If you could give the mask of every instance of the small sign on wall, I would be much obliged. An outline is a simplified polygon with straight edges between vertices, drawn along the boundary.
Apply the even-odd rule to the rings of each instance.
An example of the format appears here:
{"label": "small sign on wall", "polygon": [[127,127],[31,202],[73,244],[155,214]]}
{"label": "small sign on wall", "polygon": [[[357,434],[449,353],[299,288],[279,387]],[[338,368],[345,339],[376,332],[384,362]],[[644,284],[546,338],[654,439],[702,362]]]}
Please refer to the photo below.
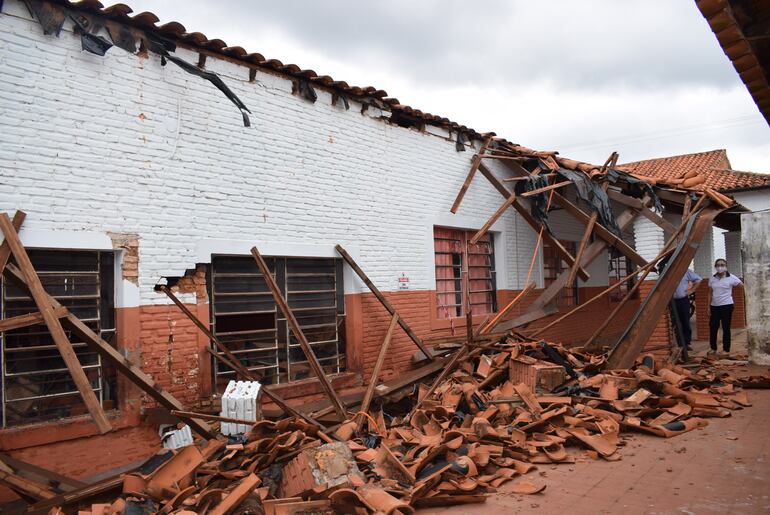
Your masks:
{"label": "small sign on wall", "polygon": [[398,289],[401,290],[408,290],[409,288],[409,278],[404,274],[406,273],[402,273],[400,277],[398,277]]}

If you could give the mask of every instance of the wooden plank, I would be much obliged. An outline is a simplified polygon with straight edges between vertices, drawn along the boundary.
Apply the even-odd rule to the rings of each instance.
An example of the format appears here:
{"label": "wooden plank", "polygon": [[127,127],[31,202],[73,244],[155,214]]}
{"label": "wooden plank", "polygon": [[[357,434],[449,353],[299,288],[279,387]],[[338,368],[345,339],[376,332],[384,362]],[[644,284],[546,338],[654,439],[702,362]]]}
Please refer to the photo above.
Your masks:
{"label": "wooden plank", "polygon": [[[138,367],[134,365],[119,351],[102,339],[78,318],[68,311],[66,316],[61,320],[62,325],[71,331],[104,359],[110,362],[120,372],[161,405],[169,409],[184,409],[181,403],[158,384]],[[4,275],[11,280],[20,288],[28,292],[29,290],[22,273],[15,265],[9,264],[6,268]],[[206,438],[214,438],[214,436],[204,421],[184,420],[195,431]],[[63,307],[52,297],[47,297],[54,309]]]}
{"label": "wooden plank", "polygon": [[58,495],[44,485],[32,480],[4,471],[0,470],[0,484],[4,485],[16,492],[22,495],[27,496],[37,501],[51,499]]}
{"label": "wooden plank", "polygon": [[29,463],[14,458],[4,453],[0,453],[0,463],[3,463],[12,469],[14,473],[29,475],[41,478],[48,482],[48,486],[63,490],[81,488],[87,485],[85,483]]}
{"label": "wooden plank", "polygon": [[[575,259],[563,245],[547,231],[543,229],[542,237],[549,245],[553,247],[562,259],[570,266],[575,263]],[[496,178],[492,172],[482,163],[479,167],[479,170],[495,188],[507,199],[509,198],[512,193],[500,180]],[[515,199],[512,205],[523,219],[526,221],[535,232],[539,233],[543,225],[533,217],[528,209]],[[587,271],[581,266],[578,272],[581,279],[587,281],[590,277]]]}
{"label": "wooden plank", "polygon": [[[335,246],[336,250],[348,264],[391,315],[395,315],[397,311],[392,305],[384,296],[350,255],[340,244]],[[434,358],[422,341],[412,330],[399,314],[398,322],[400,326],[404,331],[424,354],[429,361],[433,361]]]}
{"label": "wooden plank", "polygon": [[[367,413],[378,381],[381,370],[388,352],[391,340],[399,318],[398,314],[394,314],[392,317],[379,352],[378,357],[373,370],[371,379],[364,396],[361,406],[360,412]],[[365,417],[362,416],[358,418],[357,426],[357,430],[361,430]]]}
{"label": "wooden plank", "polygon": [[697,214],[689,233],[685,232],[685,237],[665,269],[638,310],[631,323],[610,352],[605,368],[616,369],[630,368],[639,354],[655,328],[656,324],[667,308],[675,290],[693,258],[707,230],[711,229],[715,217],[720,213],[721,209],[706,207]]}
{"label": "wooden plank", "polygon": [[489,229],[504,213],[516,199],[515,193],[512,193],[498,208],[492,215],[470,240],[470,244],[475,245],[481,237],[482,237],[487,233]]}
{"label": "wooden plank", "polygon": [[[0,246],[0,276],[1,276],[10,257],[11,253],[10,245],[4,240]],[[12,221],[12,225],[17,233],[20,229],[26,216],[26,215],[23,211],[17,210]]]}
{"label": "wooden plank", "polygon": [[[44,319],[42,313],[38,312],[36,313],[30,313],[0,320],[0,332],[10,331],[11,330],[44,323]],[[66,310],[60,309],[53,310],[53,315],[59,318],[66,316]]]}
{"label": "wooden plank", "polygon": [[[500,324],[499,330],[511,329],[516,327],[520,327],[540,318],[553,314],[553,309],[549,314],[545,309],[549,304],[567,284],[568,275],[566,272],[559,275],[553,283],[544,289],[540,296],[533,302],[525,313],[513,320]],[[588,246],[581,261],[581,266],[587,266],[597,258],[603,251],[607,247],[607,243],[603,240],[596,240]],[[629,225],[630,225],[639,212],[629,208],[618,216],[618,224],[622,230]]]}
{"label": "wooden plank", "polygon": [[232,352],[211,332],[209,328],[198,319],[173,293],[167,286],[162,285],[158,288],[167,295],[172,301],[203,334],[213,342],[216,346],[231,362],[228,366],[232,367],[245,378],[248,380],[257,380]]}
{"label": "wooden plank", "polygon": [[331,402],[340,420],[346,420],[347,416],[346,409],[325,374],[313,350],[300,327],[293,313],[289,307],[273,277],[267,265],[256,247],[252,247],[251,252],[271,292],[276,304],[285,317],[294,335],[308,360],[310,366],[314,373],[317,377],[322,388]]}
{"label": "wooden plank", "polygon": [[[613,190],[607,190],[608,195],[612,200],[637,210],[648,219],[663,229],[667,236],[675,231],[676,227],[661,216],[647,207],[643,201],[623,194]],[[687,200],[684,206],[687,207]],[[687,198],[689,201],[689,196]]]}
{"label": "wooden plank", "polygon": [[0,227],[29,289],[30,294],[42,316],[52,338],[90,414],[102,434],[108,432],[113,429],[97,398],[73,348],[59,320],[49,299],[49,295],[45,291],[29,258],[7,214],[3,213],[0,216]]}
{"label": "wooden plank", "polygon": [[598,217],[598,213],[594,212],[587,223],[575,256],[576,261],[571,268],[570,266],[567,284],[574,284],[578,267],[595,226]]}
{"label": "wooden plank", "polygon": [[453,214],[457,212],[464,197],[470,185],[481,162],[482,157],[488,146],[491,141],[491,137],[487,137],[478,153],[473,156],[472,160],[471,167],[462,185],[450,210]]}
{"label": "wooden plank", "polygon": [[572,184],[570,181],[565,181],[550,185],[540,188],[533,190],[528,191],[521,194],[521,197],[526,198],[533,196],[553,190]]}

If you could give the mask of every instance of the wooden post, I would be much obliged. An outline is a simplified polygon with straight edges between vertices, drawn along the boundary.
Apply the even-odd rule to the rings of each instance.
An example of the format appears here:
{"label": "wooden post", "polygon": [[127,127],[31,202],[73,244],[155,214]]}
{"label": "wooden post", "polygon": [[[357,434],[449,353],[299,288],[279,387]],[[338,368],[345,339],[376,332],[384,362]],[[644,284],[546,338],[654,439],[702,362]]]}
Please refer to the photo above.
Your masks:
{"label": "wooden post", "polygon": [[344,406],[325,374],[312,348],[307,340],[287,302],[284,298],[269,269],[256,247],[252,247],[251,252],[267,284],[271,291],[276,304],[285,317],[300,346],[305,354],[312,369],[340,419],[343,421],[348,417]]}
{"label": "wooden post", "polygon": [[[348,264],[391,315],[397,314],[396,310],[353,259],[347,251],[339,244],[335,246],[336,250]],[[422,341],[412,330],[400,315],[398,321],[399,325],[423,353],[429,361],[433,361],[434,358]]]}
{"label": "wooden post", "polygon": [[[362,402],[360,412],[368,413],[369,408],[379,376],[387,354],[393,334],[399,318],[398,314],[394,314],[392,317],[379,352],[371,378]],[[358,420],[357,425],[357,430],[360,431],[365,417],[361,416]]]}
{"label": "wooden post", "polygon": [[88,410],[101,433],[105,433],[113,429],[98,400],[71,344],[65,333],[46,292],[7,214],[3,213],[0,216],[0,225],[10,249],[29,288],[30,294],[39,310],[55,344],[60,353],[71,376]]}

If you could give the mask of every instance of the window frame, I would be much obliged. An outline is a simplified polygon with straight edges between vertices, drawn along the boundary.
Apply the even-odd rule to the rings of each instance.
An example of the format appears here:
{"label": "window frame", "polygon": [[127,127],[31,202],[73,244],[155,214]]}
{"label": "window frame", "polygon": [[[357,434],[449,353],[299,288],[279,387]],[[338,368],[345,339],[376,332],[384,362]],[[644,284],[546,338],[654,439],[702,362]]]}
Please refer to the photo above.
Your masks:
{"label": "window frame", "polygon": [[[543,287],[546,288],[556,280],[561,274],[569,271],[570,267],[547,241],[543,240],[542,255],[542,267]],[[579,305],[579,283],[576,276],[572,285],[567,285],[558,292],[552,303],[559,308],[572,308]],[[558,240],[566,250],[574,256],[577,251],[577,242],[568,240]],[[552,275],[549,271],[555,271]]]}
{"label": "window frame", "polygon": [[[637,268],[627,256],[620,254],[614,257],[612,255],[612,250],[608,254],[608,286],[615,284],[632,272]],[[614,303],[621,302],[633,288],[637,280],[637,277],[633,277],[620,286],[611,291],[608,295],[609,302]],[[638,288],[630,298],[635,300],[639,295]],[[623,266],[619,265],[623,262]]]}
{"label": "window frame", "polygon": [[[38,247],[27,247],[27,251],[46,292],[67,307],[102,338],[117,348],[118,336],[117,332],[118,318],[116,308],[117,295],[116,264],[119,260],[118,251],[101,249],[73,249]],[[12,356],[17,355],[17,367],[50,360],[62,360],[53,340],[41,346],[8,345],[15,340],[23,341],[32,338],[44,338],[48,330],[43,323],[0,333],[0,428],[10,430],[47,422],[52,419],[66,420],[89,415],[73,382],[71,390],[10,399],[7,394],[15,388],[13,382],[30,378],[60,375],[61,379],[40,379],[39,385],[44,386],[71,381],[66,365],[50,369],[10,371],[9,363],[14,363]],[[97,380],[91,379],[93,389],[103,409],[118,410],[123,401],[118,372],[112,365],[65,329],[85,372],[95,371]],[[38,311],[31,297],[22,294],[11,284],[0,277],[0,319]],[[35,403],[45,406],[47,398],[53,402],[46,408],[53,411],[78,409],[82,412],[61,415],[44,413],[39,415],[8,420],[9,404],[28,401],[31,410]],[[85,309],[96,309],[95,317],[87,318],[77,313]],[[87,269],[86,257],[95,258],[95,268]],[[55,399],[72,398],[72,403],[60,404]],[[83,262],[79,264],[72,261],[77,256],[84,256]],[[93,363],[82,364],[84,356],[93,359]],[[90,287],[95,288],[92,293],[83,292]],[[27,388],[34,387],[35,382],[26,384]]]}
{"label": "window frame", "polygon": [[[432,298],[431,319],[441,322],[448,322],[465,317],[469,307],[475,315],[491,314],[497,311],[497,275],[495,257],[495,236],[491,231],[484,235],[474,246],[469,242],[478,231],[437,225],[433,229],[433,246],[435,285],[435,293]],[[460,252],[452,252],[437,248],[438,241],[445,242],[454,242],[460,248]],[[489,264],[472,264],[472,256],[488,256]],[[442,290],[439,286],[440,281],[454,281],[454,290]],[[476,290],[470,289],[474,281],[488,281],[488,287]],[[489,295],[489,302],[474,302],[473,294]],[[482,277],[472,277],[471,269],[483,269],[489,272]],[[454,304],[441,303],[441,296],[454,294]],[[438,269],[450,267],[453,271],[450,277],[442,277]],[[439,263],[441,255],[452,255],[450,264]],[[472,247],[485,247],[489,248],[489,252],[473,252]],[[483,310],[475,310],[474,306],[488,306]],[[454,235],[453,237],[441,236],[443,232]]]}
{"label": "window frame", "polygon": [[[212,254],[206,276],[209,296],[210,330],[227,346],[229,338],[233,335],[231,353],[245,355],[245,367],[259,375],[271,370],[262,380],[266,384],[284,385],[314,377],[298,342],[292,334],[285,317],[278,309],[268,288],[252,256],[239,254]],[[343,259],[335,257],[291,256],[266,256],[265,260],[282,294],[287,299],[314,351],[322,347],[337,348],[331,357],[319,357],[322,367],[332,367],[326,374],[334,376],[348,371],[348,354],[345,325],[346,319],[345,307]],[[240,331],[221,331],[222,325],[228,318],[238,316],[239,311],[230,313],[220,310],[224,306],[221,299],[226,298],[228,294],[217,289],[225,284],[216,280],[226,277],[252,279],[256,288],[230,292],[233,299],[253,297],[263,304],[265,309],[246,311],[243,315],[261,315],[266,328],[244,329]],[[234,372],[217,361],[212,366],[213,389],[216,393],[223,389],[224,381],[235,378]],[[320,333],[334,325],[335,338],[314,341],[312,334],[307,329],[320,329]],[[333,305],[301,308],[296,305],[302,297],[314,297],[310,302],[319,301],[329,303],[333,298]],[[311,267],[313,261],[327,263],[318,265],[329,269],[325,272],[301,271],[303,263]],[[229,272],[223,271],[228,261],[246,266],[247,272]],[[249,344],[259,343],[259,339],[248,343],[249,336],[263,334],[265,346],[261,348],[248,348]],[[303,317],[320,317],[321,323],[313,324],[303,324]],[[333,280],[333,289],[317,288],[325,282],[324,278]],[[295,283],[295,288],[291,286],[292,279],[308,278],[308,281]],[[323,316],[334,317],[334,322],[323,323]],[[297,370],[306,372],[300,377],[293,375]],[[262,357],[264,364],[252,364]],[[307,287],[313,280],[317,281],[315,287]],[[244,349],[234,348],[239,343],[243,343]],[[268,317],[272,317],[272,323],[267,326]],[[297,360],[291,356],[302,356]]]}

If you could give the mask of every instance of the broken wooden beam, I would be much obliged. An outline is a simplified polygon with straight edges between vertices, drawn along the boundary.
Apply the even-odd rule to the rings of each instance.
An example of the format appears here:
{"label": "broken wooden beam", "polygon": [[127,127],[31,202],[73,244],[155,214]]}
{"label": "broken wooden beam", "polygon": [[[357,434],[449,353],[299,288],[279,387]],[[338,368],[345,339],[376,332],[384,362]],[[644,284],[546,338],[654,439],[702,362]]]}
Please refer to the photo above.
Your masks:
{"label": "broken wooden beam", "polygon": [[[0,246],[0,276],[1,276],[10,257],[11,253],[10,245],[4,240]],[[20,230],[26,215],[23,211],[17,210],[14,215],[12,222],[12,225],[17,232]]]}
{"label": "broken wooden beam", "polygon": [[12,253],[29,289],[29,293],[38,309],[84,403],[96,425],[101,433],[109,432],[112,427],[98,400],[74,350],[66,334],[63,329],[58,316],[54,312],[54,308],[29,258],[9,217],[4,213],[0,213],[0,227],[5,236],[5,241],[9,246]]}
{"label": "broken wooden beam", "polygon": [[474,235],[469,242],[470,244],[475,245],[481,237],[482,238],[486,234],[489,229],[504,213],[513,203],[516,199],[515,193],[512,193],[509,198],[504,201],[481,228]]}
{"label": "broken wooden beam", "polygon": [[[398,314],[394,314],[392,317],[381,346],[372,374],[371,378],[362,402],[360,412],[367,415],[369,408],[380,373],[389,349],[390,343],[399,318]],[[365,417],[358,417],[357,430],[361,429]]]}
{"label": "broken wooden beam", "polygon": [[707,230],[711,229],[714,218],[723,210],[707,207],[695,214],[695,219],[689,222],[682,241],[659,278],[648,295],[644,300],[630,323],[609,354],[605,367],[611,369],[630,368],[641,351],[645,343],[654,330],[657,322],[666,310],[675,290],[693,258]]}
{"label": "broken wooden beam", "polygon": [[[0,332],[3,332],[30,326],[44,323],[43,315],[39,312],[35,313],[31,313],[23,315],[20,315],[0,320]],[[57,318],[62,318],[67,314],[66,310],[60,308],[53,311],[53,315]]]}
{"label": "broken wooden beam", "polygon": [[482,157],[488,146],[491,141],[491,137],[487,137],[478,153],[473,156],[472,160],[471,167],[462,185],[450,210],[452,213],[456,213],[470,185],[481,162]]}
{"label": "broken wooden beam", "polygon": [[[550,245],[569,266],[575,263],[575,258],[560,242],[547,231],[543,230],[542,235],[543,239]],[[482,163],[479,166],[479,170],[504,198],[508,199],[513,193]],[[518,201],[514,200],[512,205],[523,219],[526,221],[535,232],[541,232],[542,224]],[[579,275],[582,280],[587,281],[590,277],[587,271],[581,266],[578,271]]]}
{"label": "broken wooden beam", "polygon": [[273,277],[267,265],[256,247],[252,247],[251,252],[271,292],[276,305],[279,309],[286,319],[292,332],[300,345],[305,355],[312,370],[317,377],[322,388],[324,390],[340,420],[345,420],[347,416],[345,407],[334,390],[314,352],[293,313]]}
{"label": "broken wooden beam", "polygon": [[[391,315],[395,315],[397,311],[381,292],[358,265],[352,257],[339,243],[335,248],[340,255],[366,285],[379,301]],[[424,354],[429,361],[433,361],[434,358],[422,341],[414,332],[399,314],[398,324]]]}

